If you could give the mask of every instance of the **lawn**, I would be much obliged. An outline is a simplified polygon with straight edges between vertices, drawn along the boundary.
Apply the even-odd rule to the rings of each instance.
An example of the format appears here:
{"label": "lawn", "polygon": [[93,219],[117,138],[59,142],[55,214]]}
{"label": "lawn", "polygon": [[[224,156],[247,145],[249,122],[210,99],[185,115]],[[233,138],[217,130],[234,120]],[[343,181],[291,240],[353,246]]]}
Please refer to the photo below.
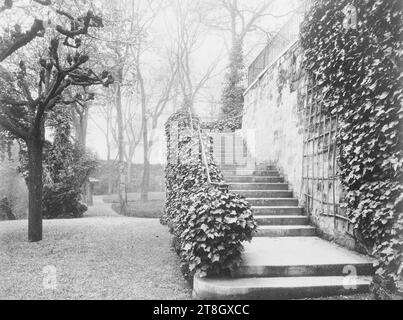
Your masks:
{"label": "lawn", "polygon": [[[141,201],[140,193],[128,193],[128,210],[126,216],[130,217],[151,218],[155,218],[159,219],[162,213],[165,203],[165,192],[149,192],[149,201]],[[119,199],[118,195],[114,194],[115,195],[105,195],[101,197],[105,203],[111,203],[112,208],[115,212],[119,213]]]}
{"label": "lawn", "polygon": [[[191,288],[181,275],[178,257],[170,247],[171,237],[166,227],[161,226],[157,219],[132,218],[119,216],[100,199],[96,199],[95,204],[83,218],[68,220],[49,220],[44,222],[44,240],[37,243],[27,243],[27,220],[0,222],[0,299],[191,299]],[[44,283],[48,278],[46,271],[55,270],[56,287],[48,288]]]}
{"label": "lawn", "polygon": [[[165,192],[149,192],[149,200],[165,200]],[[112,194],[114,195],[106,195],[102,196],[103,201],[107,203],[117,203],[119,202],[119,198],[117,194]],[[140,200],[141,193],[129,193],[127,194],[128,202],[131,202]]]}
{"label": "lawn", "polygon": [[[130,217],[149,218],[155,218],[160,219],[164,207],[165,201],[163,200],[151,200],[144,202],[140,201],[128,202],[128,210],[126,216]],[[120,204],[116,203],[112,203],[112,208],[115,212],[119,213]]]}

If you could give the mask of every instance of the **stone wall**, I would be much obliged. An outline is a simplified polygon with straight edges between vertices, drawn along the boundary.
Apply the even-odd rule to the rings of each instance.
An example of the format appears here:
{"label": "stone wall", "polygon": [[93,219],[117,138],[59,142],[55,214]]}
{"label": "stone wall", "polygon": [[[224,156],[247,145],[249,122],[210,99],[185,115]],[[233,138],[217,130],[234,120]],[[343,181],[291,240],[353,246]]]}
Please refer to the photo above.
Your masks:
{"label": "stone wall", "polygon": [[[319,181],[314,187],[308,186],[304,187],[302,179],[304,173],[303,168],[304,124],[303,114],[307,103],[307,81],[305,73],[302,67],[302,51],[296,42],[277,60],[272,65],[267,67],[247,90],[245,94],[245,102],[243,122],[243,134],[249,149],[253,154],[256,164],[268,163],[276,165],[289,184],[300,204],[306,208],[312,224],[318,227],[320,235],[326,239],[333,240],[348,247],[357,249],[352,232],[352,225],[347,220],[340,218],[342,215],[338,207],[339,199],[342,193],[338,183]],[[305,193],[310,193],[315,199],[324,199],[329,191],[336,187],[336,207],[324,205],[311,199],[309,205]],[[334,215],[335,211],[339,217]]]}
{"label": "stone wall", "polygon": [[253,84],[245,94],[245,111],[243,119],[243,129],[248,145],[254,144],[256,163],[258,164],[266,162],[277,165],[284,175],[297,196],[302,198],[300,192],[302,173],[302,163],[303,133],[302,110],[305,92],[305,78],[301,68],[301,49],[295,44]]}

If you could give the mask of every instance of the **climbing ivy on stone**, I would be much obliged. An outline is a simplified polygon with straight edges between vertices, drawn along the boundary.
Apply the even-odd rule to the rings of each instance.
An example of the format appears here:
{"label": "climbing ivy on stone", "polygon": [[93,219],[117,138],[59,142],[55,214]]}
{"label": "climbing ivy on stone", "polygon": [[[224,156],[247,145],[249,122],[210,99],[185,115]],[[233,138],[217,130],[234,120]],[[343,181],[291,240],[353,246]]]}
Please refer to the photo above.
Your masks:
{"label": "climbing ivy on stone", "polygon": [[[218,188],[208,183],[206,169],[203,165],[199,155],[199,140],[196,128],[191,126],[188,110],[183,108],[170,117],[166,125],[166,132],[168,143],[168,160],[166,168],[166,203],[164,212],[161,222],[167,224],[174,237],[174,246],[181,259],[182,271],[189,280],[197,272],[202,276],[218,274],[228,274],[239,265],[243,248],[242,242],[251,240],[253,231],[257,228],[250,206],[243,197]],[[211,182],[223,183],[223,177],[210,154],[208,158]],[[207,147],[208,137],[202,136]],[[193,116],[194,126],[199,120]]]}
{"label": "climbing ivy on stone", "polygon": [[236,116],[215,120],[217,121],[201,123],[201,127],[204,129],[213,131],[218,132],[233,132],[239,129],[241,129],[242,125],[242,114]]}
{"label": "climbing ivy on stone", "polygon": [[[398,0],[316,0],[302,25],[301,34],[301,43],[305,53],[304,66],[310,76],[322,91],[325,109],[328,114],[337,114],[339,118],[339,128],[337,136],[338,148],[338,162],[341,181],[346,192],[344,205],[348,215],[354,224],[356,237],[362,244],[371,249],[380,262],[376,274],[392,283],[395,289],[403,290],[402,272],[403,268],[402,165],[402,105],[403,99],[402,74],[402,2]],[[349,25],[343,9],[349,4],[355,6],[357,13],[357,24]]]}

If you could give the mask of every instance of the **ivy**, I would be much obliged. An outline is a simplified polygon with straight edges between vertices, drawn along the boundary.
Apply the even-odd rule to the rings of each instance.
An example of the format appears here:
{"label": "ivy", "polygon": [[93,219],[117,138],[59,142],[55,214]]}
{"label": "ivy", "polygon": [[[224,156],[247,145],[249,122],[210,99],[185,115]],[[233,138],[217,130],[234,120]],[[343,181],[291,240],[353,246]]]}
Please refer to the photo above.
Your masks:
{"label": "ivy", "polygon": [[[377,274],[391,283],[399,291],[403,291],[403,226],[402,167],[403,163],[402,150],[402,104],[403,100],[402,77],[402,2],[398,0],[316,0],[301,27],[301,42],[305,55],[304,66],[310,76],[322,91],[325,110],[328,114],[337,114],[339,118],[339,129],[337,134],[338,148],[338,163],[341,181],[346,192],[344,206],[349,217],[353,222],[357,240],[370,249],[379,260]],[[350,3],[357,9],[357,27],[345,28],[343,9]]]}
{"label": "ivy", "polygon": [[233,132],[239,129],[241,129],[242,125],[242,114],[239,114],[239,115],[227,117],[211,122],[206,122],[201,124],[201,127],[204,129],[219,132],[229,132],[227,131]]}
{"label": "ivy", "polygon": [[[251,240],[253,231],[257,228],[250,206],[245,199],[240,196],[218,188],[208,183],[206,171],[200,158],[198,133],[195,127],[192,128],[188,111],[183,108],[170,117],[166,125],[166,131],[168,143],[168,163],[166,167],[166,184],[167,196],[165,208],[161,222],[168,225],[170,231],[174,236],[174,246],[181,259],[182,271],[189,280],[197,271],[202,276],[230,273],[240,263],[243,247],[242,242]],[[217,183],[223,183],[223,176],[209,154],[208,159],[211,181]],[[193,117],[193,126],[199,121],[196,117]],[[178,154],[178,158],[172,158],[172,154]],[[209,140],[204,136],[205,146]]]}

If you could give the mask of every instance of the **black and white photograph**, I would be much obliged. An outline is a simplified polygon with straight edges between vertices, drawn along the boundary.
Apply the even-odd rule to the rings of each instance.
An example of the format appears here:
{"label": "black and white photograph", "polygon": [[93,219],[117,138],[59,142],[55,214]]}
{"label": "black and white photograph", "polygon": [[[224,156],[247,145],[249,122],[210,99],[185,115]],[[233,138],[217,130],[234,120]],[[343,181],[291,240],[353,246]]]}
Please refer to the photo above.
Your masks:
{"label": "black and white photograph", "polygon": [[0,300],[124,300],[149,302],[144,319],[190,319],[257,315],[256,300],[295,301],[403,300],[403,0],[0,0]]}

